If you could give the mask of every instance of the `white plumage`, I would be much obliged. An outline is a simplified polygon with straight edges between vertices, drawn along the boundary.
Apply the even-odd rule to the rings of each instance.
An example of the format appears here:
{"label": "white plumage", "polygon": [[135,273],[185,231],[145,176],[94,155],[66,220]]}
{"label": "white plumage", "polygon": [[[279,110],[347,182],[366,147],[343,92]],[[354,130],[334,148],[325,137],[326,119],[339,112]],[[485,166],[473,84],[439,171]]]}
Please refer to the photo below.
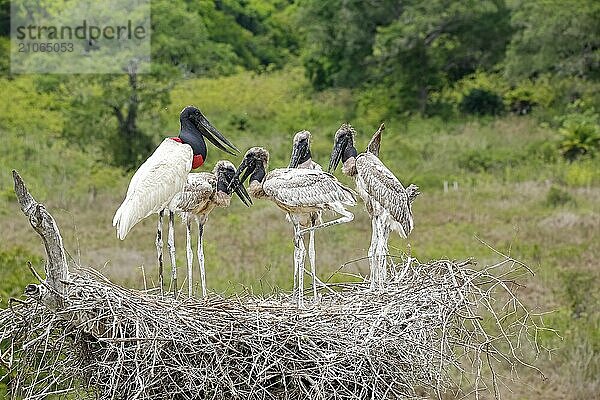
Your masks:
{"label": "white plumage", "polygon": [[188,144],[179,143],[167,137],[163,141],[149,158],[136,171],[130,182],[125,199],[116,212],[112,222],[117,229],[117,237],[122,240],[126,237],[128,233],[138,222],[152,214],[161,212],[169,205],[175,195],[182,191],[187,181],[187,177],[192,167],[193,153],[192,149]]}

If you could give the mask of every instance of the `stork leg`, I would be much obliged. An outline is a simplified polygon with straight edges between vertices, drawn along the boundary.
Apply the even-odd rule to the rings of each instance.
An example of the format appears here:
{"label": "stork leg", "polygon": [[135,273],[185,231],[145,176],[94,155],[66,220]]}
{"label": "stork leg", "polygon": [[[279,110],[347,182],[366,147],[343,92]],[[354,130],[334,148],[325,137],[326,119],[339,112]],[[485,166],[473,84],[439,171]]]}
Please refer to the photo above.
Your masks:
{"label": "stork leg", "polygon": [[376,252],[378,241],[378,216],[373,216],[371,220],[372,224],[372,234],[371,243],[369,249],[368,255],[370,267],[370,289],[372,290],[376,289],[377,284],[376,282],[378,261]]}
{"label": "stork leg", "polygon": [[[309,245],[308,250],[309,260],[311,268],[312,280],[313,298],[315,302],[318,300],[318,296],[316,282],[316,273],[315,250],[315,243],[314,236],[315,232],[311,231],[309,234]],[[314,226],[313,222],[310,223]]]}
{"label": "stork leg", "polygon": [[188,215],[186,222],[186,247],[187,269],[188,291],[188,297],[193,297],[193,282],[192,284],[193,274],[192,272],[193,256],[191,238],[191,227],[190,218]]}
{"label": "stork leg", "polygon": [[205,298],[207,294],[206,285],[206,279],[204,259],[203,248],[203,225],[199,220],[197,221],[198,227],[198,247],[197,252],[200,270],[201,283],[202,297]]}
{"label": "stork leg", "polygon": [[304,272],[303,268],[304,250],[303,236],[299,233],[301,229],[298,221],[291,215],[291,219],[294,225],[294,282],[292,296],[293,301],[301,308],[303,305],[303,276]]}
{"label": "stork leg", "polygon": [[300,235],[320,229],[344,223],[350,222],[354,219],[354,215],[341,206],[337,207],[334,206],[332,210],[342,215],[340,218],[330,221],[314,226],[308,228],[302,229],[297,233]]}
{"label": "stork leg", "polygon": [[[311,266],[313,282],[313,292],[316,297],[316,273],[314,263],[315,263],[314,242],[314,231],[327,227],[349,222],[354,219],[354,215],[342,206],[334,205],[333,210],[343,216],[337,219],[316,225],[312,224],[309,228],[299,229],[299,226],[296,226],[296,241],[300,236],[300,244],[302,247],[302,252],[305,253],[304,244],[302,238],[305,233],[310,233],[309,240],[309,255]],[[304,265],[303,260],[304,254],[302,254],[302,258],[298,257],[300,262],[300,274],[304,274]],[[303,286],[301,286],[299,290],[303,290]]]}
{"label": "stork leg", "polygon": [[175,249],[174,226],[174,213],[170,211],[169,214],[168,247],[170,255],[171,269],[171,282],[174,295],[177,294],[178,289],[177,280],[177,271],[175,255]]}
{"label": "stork leg", "polygon": [[157,232],[155,243],[156,244],[158,263],[158,276],[161,293],[163,292],[164,283],[163,278],[163,250],[162,229],[162,225],[164,210],[161,210],[158,217]]}
{"label": "stork leg", "polygon": [[304,277],[305,271],[304,266],[304,262],[306,255],[306,249],[304,243],[304,237],[300,235],[299,240],[300,248],[300,252],[298,270],[298,307],[302,308],[304,305]]}
{"label": "stork leg", "polygon": [[378,260],[379,264],[378,269],[379,274],[378,279],[380,288],[384,287],[387,280],[387,266],[388,244],[390,229],[386,224],[384,219],[379,220],[379,232],[378,251],[377,249],[378,256]]}

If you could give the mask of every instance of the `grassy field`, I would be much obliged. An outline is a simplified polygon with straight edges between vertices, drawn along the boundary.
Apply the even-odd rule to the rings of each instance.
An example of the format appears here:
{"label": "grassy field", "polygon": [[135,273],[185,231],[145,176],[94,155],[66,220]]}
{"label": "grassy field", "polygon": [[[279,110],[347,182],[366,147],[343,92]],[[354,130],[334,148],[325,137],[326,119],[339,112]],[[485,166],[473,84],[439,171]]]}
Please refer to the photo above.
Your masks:
{"label": "grassy field", "polygon": [[[538,362],[550,379],[544,382],[534,375],[521,375],[522,381],[504,389],[506,399],[597,399],[600,392],[600,271],[597,258],[600,253],[600,168],[599,159],[569,164],[561,160],[556,149],[556,131],[532,117],[509,117],[453,121],[432,119],[388,120],[384,132],[381,158],[406,184],[417,183],[423,193],[414,203],[415,229],[408,242],[394,235],[389,243],[392,254],[402,254],[410,241],[413,255],[423,261],[440,258],[461,259],[474,256],[481,265],[498,259],[480,240],[525,262],[537,273],[520,292],[525,302],[535,311],[554,311],[545,318],[548,324],[558,329],[563,338],[543,337],[544,343],[557,351]],[[117,239],[111,224],[113,213],[123,199],[130,176],[101,162],[99,153],[84,152],[59,137],[63,122],[57,98],[36,92],[34,77],[24,77],[0,81],[0,90],[16,95],[0,109],[0,131],[4,145],[0,149],[0,294],[4,308],[8,296],[18,294],[31,279],[24,265],[29,259],[41,270],[43,249],[19,210],[12,192],[11,169],[18,169],[38,200],[45,202],[57,219],[71,257],[78,263],[94,266],[116,281],[133,287],[143,287],[141,266],[150,278],[156,275],[154,237],[156,219],[150,218],[137,225],[124,242]],[[245,73],[225,78],[181,81],[172,92],[173,104],[162,112],[161,120],[169,121],[168,126],[156,126],[155,138],[177,133],[179,110],[190,103],[201,107],[210,120],[242,150],[260,144],[271,151],[271,167],[287,166],[293,132],[308,128],[313,134],[313,157],[326,166],[334,133],[341,122],[350,122],[358,129],[357,148],[364,148],[379,123],[377,109],[364,114],[347,90],[313,94],[299,69],[292,69],[264,75]],[[292,279],[292,229],[280,211],[270,203],[257,201],[249,210],[236,200],[229,209],[215,209],[205,230],[205,250],[208,284],[213,291],[229,294],[247,287],[257,291],[270,291],[273,287],[290,288]],[[323,280],[345,265],[334,279],[344,280],[343,272],[367,273],[368,267],[364,259],[370,241],[370,223],[361,203],[357,205],[354,222],[317,233],[317,258],[319,274]],[[184,227],[177,225],[178,265],[185,266]],[[209,147],[208,169],[220,158],[230,158],[236,165],[241,161]],[[347,184],[353,184],[338,172],[337,176]],[[450,191],[443,191],[444,181],[449,182]]]}

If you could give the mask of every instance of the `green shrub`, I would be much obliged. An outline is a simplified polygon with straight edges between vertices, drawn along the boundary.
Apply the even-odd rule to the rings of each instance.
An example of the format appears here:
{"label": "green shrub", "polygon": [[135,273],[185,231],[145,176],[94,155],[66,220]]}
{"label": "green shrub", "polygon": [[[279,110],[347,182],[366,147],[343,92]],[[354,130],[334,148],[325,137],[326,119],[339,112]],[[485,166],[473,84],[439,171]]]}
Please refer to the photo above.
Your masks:
{"label": "green shrub", "polygon": [[395,99],[395,94],[390,92],[383,84],[356,92],[356,104],[357,110],[356,114],[360,116],[362,120],[369,124],[374,125],[390,118],[394,113],[393,111],[397,106]]}
{"label": "green shrub", "polygon": [[591,311],[596,309],[599,299],[594,290],[595,277],[592,273],[585,271],[569,271],[562,274],[564,289],[567,302],[574,317],[578,318]]}
{"label": "green shrub", "polygon": [[556,151],[556,144],[554,141],[546,139],[530,143],[527,147],[527,156],[531,158],[540,160],[546,163],[553,163],[557,161],[560,157]]}
{"label": "green shrub", "polygon": [[566,191],[556,186],[552,186],[549,190],[546,196],[546,204],[552,207],[556,207],[575,202],[574,198]]}
{"label": "green shrub", "polygon": [[555,98],[555,91],[546,75],[535,80],[527,79],[520,82],[512,87],[503,94],[505,104],[512,113],[519,115],[525,115],[530,113],[535,107],[540,106],[544,108],[550,107]]}
{"label": "green shrub", "polygon": [[464,96],[459,105],[460,111],[466,114],[480,115],[500,115],[504,110],[504,104],[501,96],[496,93],[486,89],[476,88],[472,89]]}
{"label": "green shrub", "polygon": [[514,151],[507,149],[493,149],[488,147],[484,149],[477,149],[464,152],[458,159],[458,163],[459,167],[468,171],[477,173],[482,172],[489,172],[499,170],[504,170],[509,167],[514,167],[518,165],[522,162],[522,158],[519,152]]}
{"label": "green shrub", "polygon": [[511,91],[511,96],[506,99],[509,105],[509,108],[512,113],[519,115],[524,115],[529,114],[538,103],[534,100],[532,92],[522,87],[519,87]]}
{"label": "green shrub", "polygon": [[559,131],[561,135],[559,146],[560,152],[564,158],[571,162],[578,159],[586,157],[594,157],[596,153],[600,150],[600,117],[592,108],[585,111],[569,114],[562,118],[562,125]]}
{"label": "green shrub", "polygon": [[595,160],[585,160],[572,163],[566,166],[565,171],[564,181],[568,186],[577,187],[589,187],[596,183],[600,182],[600,163]]}
{"label": "green shrub", "polygon": [[0,298],[2,307],[6,307],[8,298],[20,296],[23,292],[24,287],[28,284],[33,282],[34,279],[27,268],[27,261],[29,261],[35,266],[41,264],[43,258],[32,254],[20,247],[16,247],[6,250],[0,250]]}
{"label": "green shrub", "polygon": [[241,114],[235,114],[231,115],[229,122],[231,126],[239,131],[245,131],[249,129],[249,119],[247,114],[239,113]]}
{"label": "green shrub", "polygon": [[600,148],[600,115],[596,112],[595,108],[590,106],[584,100],[576,100],[570,104],[567,108],[568,113],[556,118],[560,126],[559,130],[560,136],[558,144],[559,150],[563,157],[571,162],[581,158],[589,158],[594,157]]}
{"label": "green shrub", "polygon": [[474,172],[484,172],[489,170],[494,166],[494,161],[492,157],[488,152],[482,151],[471,151],[464,154],[460,157],[458,162],[460,167],[469,171]]}
{"label": "green shrub", "polygon": [[454,106],[451,102],[440,99],[433,98],[429,100],[426,106],[425,115],[428,117],[432,117],[437,116],[441,118],[445,121],[449,120],[455,116],[455,110]]}

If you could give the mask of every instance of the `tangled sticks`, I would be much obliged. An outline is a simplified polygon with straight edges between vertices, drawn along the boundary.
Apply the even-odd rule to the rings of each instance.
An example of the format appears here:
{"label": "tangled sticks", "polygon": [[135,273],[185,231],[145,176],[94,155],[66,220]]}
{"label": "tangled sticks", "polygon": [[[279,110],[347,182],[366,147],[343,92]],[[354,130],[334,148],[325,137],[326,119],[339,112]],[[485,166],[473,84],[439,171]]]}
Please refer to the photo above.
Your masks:
{"label": "tangled sticks", "polygon": [[[370,291],[365,283],[346,284],[339,292],[325,294],[321,304],[299,310],[284,293],[261,299],[250,295],[229,299],[212,296],[205,300],[164,298],[152,291],[135,291],[113,284],[92,269],[77,269],[62,281],[66,291],[59,293],[46,282],[28,286],[28,299],[0,312],[1,370],[13,395],[34,399],[53,393],[76,392],[78,397],[113,399],[382,399],[438,397],[449,391],[463,394],[497,393],[498,381],[493,368],[499,363],[515,368],[536,368],[528,362],[540,352],[536,339],[542,327],[517,298],[515,278],[524,270],[519,263],[509,258],[478,271],[469,261],[458,263],[446,260],[422,264],[409,258],[392,267],[390,283],[379,292]],[[60,301],[48,302],[46,298],[50,293]]]}

